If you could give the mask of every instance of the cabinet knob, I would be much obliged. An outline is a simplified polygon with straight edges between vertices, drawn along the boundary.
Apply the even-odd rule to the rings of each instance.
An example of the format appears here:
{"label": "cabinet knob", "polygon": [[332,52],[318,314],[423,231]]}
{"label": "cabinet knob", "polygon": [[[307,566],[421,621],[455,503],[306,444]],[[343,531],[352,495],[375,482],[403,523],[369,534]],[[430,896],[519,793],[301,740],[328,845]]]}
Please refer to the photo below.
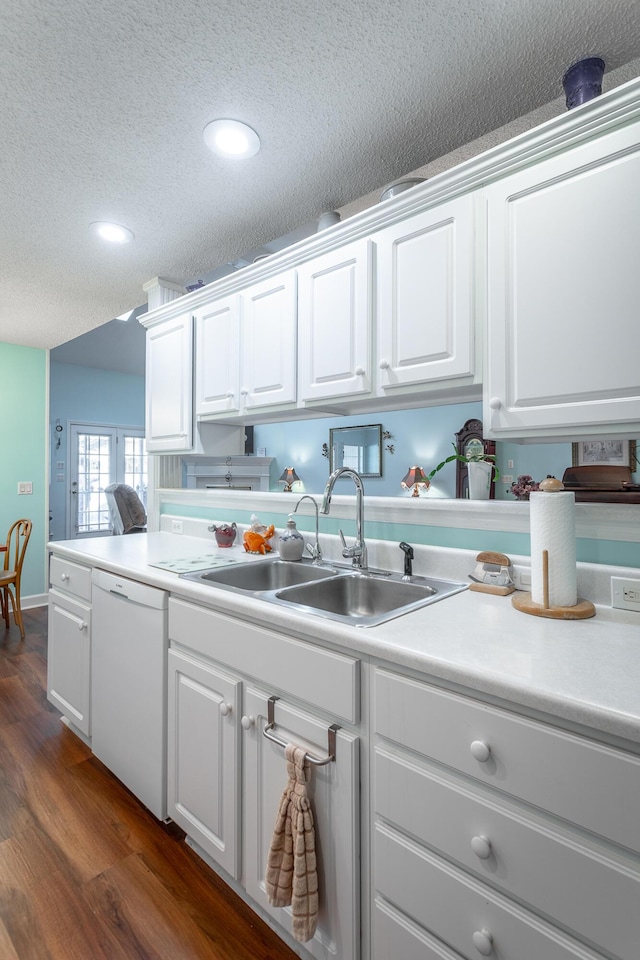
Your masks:
{"label": "cabinet knob", "polygon": [[493,938],[490,932],[483,929],[484,930],[474,932],[472,937],[474,945],[479,953],[484,956],[489,956],[493,951]]}
{"label": "cabinet knob", "polygon": [[485,860],[489,858],[492,852],[491,841],[486,837],[482,835],[476,835],[471,840],[471,846],[474,853],[479,859]]}
{"label": "cabinet knob", "polygon": [[389,361],[385,359],[381,359],[379,363],[379,369],[381,370],[385,370],[389,369],[390,365]]}
{"label": "cabinet knob", "polygon": [[87,629],[87,623],[84,621],[79,621],[78,626],[78,630],[81,631]]}
{"label": "cabinet knob", "polygon": [[470,750],[473,757],[480,762],[486,762],[489,758],[491,754],[491,749],[489,745],[482,741],[476,740],[470,744]]}
{"label": "cabinet knob", "polygon": [[228,399],[233,399],[234,397],[234,393],[230,391],[231,392],[227,392],[226,397]]}
{"label": "cabinet knob", "polygon": [[361,377],[365,375],[365,370],[363,367],[359,366],[355,368],[355,375]]}
{"label": "cabinet knob", "polygon": [[242,396],[246,396],[250,393],[249,392],[248,388],[244,387],[240,390],[241,397]]}
{"label": "cabinet knob", "polygon": [[502,402],[500,398],[494,397],[489,400],[489,405],[490,409],[495,410],[500,410],[502,406]]}
{"label": "cabinet knob", "polygon": [[255,725],[255,717],[251,715],[243,715],[241,719],[241,725],[243,729],[248,730]]}
{"label": "cabinet knob", "polygon": [[226,703],[222,701],[219,706],[220,713],[224,718],[232,712],[232,704]]}
{"label": "cabinet knob", "polygon": [[62,573],[60,577],[61,581],[64,582],[68,581],[69,579],[69,575],[65,573]]}

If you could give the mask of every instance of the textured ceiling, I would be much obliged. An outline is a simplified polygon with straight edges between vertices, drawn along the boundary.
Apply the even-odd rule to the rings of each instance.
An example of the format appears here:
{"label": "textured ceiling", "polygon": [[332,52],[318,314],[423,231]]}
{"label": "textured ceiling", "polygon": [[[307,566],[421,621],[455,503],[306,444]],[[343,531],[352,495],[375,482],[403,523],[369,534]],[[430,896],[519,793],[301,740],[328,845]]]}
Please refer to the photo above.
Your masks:
{"label": "textured ceiling", "polygon": [[[157,275],[185,284],[315,220],[323,210],[346,207],[388,183],[559,97],[561,75],[572,62],[586,55],[602,55],[610,72],[640,56],[640,3],[636,0],[466,0],[233,0],[138,0],[134,4],[123,0],[3,0],[1,13],[0,104],[0,341],[46,348],[65,342],[144,302],[143,283]],[[210,119],[227,116],[244,120],[260,133],[263,148],[255,158],[234,163],[216,158],[203,146],[202,130]],[[91,235],[87,226],[98,219],[125,224],[135,233],[133,244],[108,247]]]}

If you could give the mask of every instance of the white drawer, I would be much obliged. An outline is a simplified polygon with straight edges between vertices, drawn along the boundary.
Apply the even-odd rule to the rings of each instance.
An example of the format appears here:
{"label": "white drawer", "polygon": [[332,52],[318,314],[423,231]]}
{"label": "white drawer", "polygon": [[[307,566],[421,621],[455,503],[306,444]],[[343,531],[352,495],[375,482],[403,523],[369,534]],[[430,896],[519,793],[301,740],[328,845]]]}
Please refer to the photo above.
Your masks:
{"label": "white drawer", "polygon": [[640,938],[640,861],[637,857],[617,855],[601,843],[592,843],[569,831],[559,829],[543,817],[530,817],[515,805],[498,801],[483,791],[379,747],[376,751],[374,800],[376,813],[461,864],[588,940],[621,957],[635,957]]}
{"label": "white drawer", "polygon": [[[375,830],[375,869],[377,890],[383,897],[469,960],[476,960],[483,955],[506,960],[604,960],[600,955],[458,869],[403,837],[385,825],[377,824]],[[474,941],[490,949],[483,954]],[[637,951],[632,957],[626,956],[623,960],[637,960]]]}
{"label": "white drawer", "polygon": [[91,602],[91,568],[80,565],[72,561],[52,555],[50,559],[50,585],[55,588],[87,602]]}
{"label": "white drawer", "polygon": [[260,681],[262,687],[275,693],[282,692],[319,708],[329,715],[355,724],[359,719],[359,661],[355,659],[228,617],[206,608],[197,606],[175,598],[169,598],[169,639]]}
{"label": "white drawer", "polygon": [[454,952],[439,942],[427,932],[378,896],[375,902],[374,907],[372,941],[372,960],[389,960],[394,957],[398,960],[460,960],[460,954]]}
{"label": "white drawer", "polygon": [[[377,670],[375,679],[374,728],[380,735],[531,803],[640,853],[640,822],[637,799],[640,794],[640,758],[545,724],[382,670]],[[487,759],[477,759],[472,752],[472,744],[488,747]]]}

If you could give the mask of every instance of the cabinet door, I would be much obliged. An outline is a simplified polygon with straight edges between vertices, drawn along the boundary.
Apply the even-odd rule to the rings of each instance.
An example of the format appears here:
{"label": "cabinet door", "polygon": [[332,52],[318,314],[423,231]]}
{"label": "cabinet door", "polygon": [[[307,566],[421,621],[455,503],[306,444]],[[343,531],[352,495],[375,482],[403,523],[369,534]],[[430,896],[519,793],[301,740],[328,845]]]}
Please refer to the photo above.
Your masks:
{"label": "cabinet door", "polygon": [[274,405],[296,404],[296,273],[292,270],[252,286],[242,294],[242,322],[240,403],[242,414]]}
{"label": "cabinet door", "polygon": [[168,813],[198,845],[235,879],[239,877],[239,775],[237,711],[240,700],[240,681],[208,664],[203,663],[185,653],[171,649],[168,656]]}
{"label": "cabinet door", "polygon": [[371,245],[369,240],[359,240],[300,265],[298,270],[299,364],[299,400],[303,402],[369,394],[371,389]]}
{"label": "cabinet door", "polygon": [[595,433],[636,432],[640,423],[640,384],[637,359],[640,354],[640,325],[637,320],[640,286],[637,252],[640,247],[640,139],[637,125],[621,129],[505,178],[488,189],[488,367],[485,388],[485,428],[492,437],[585,436]]}
{"label": "cabinet door", "polygon": [[[337,733],[336,761],[323,766],[312,766],[308,791],[313,808],[319,889],[319,920],[315,937],[304,946],[311,956],[324,960],[343,958],[357,959],[359,955],[359,768],[358,739],[344,730]],[[243,859],[246,891],[288,932],[291,928],[290,908],[274,908],[268,904],[264,881],[268,852],[281,796],[287,782],[286,762],[283,749],[262,736],[267,720],[267,694],[252,688],[246,690],[243,714],[243,772],[245,815]],[[275,710],[277,736],[306,746],[317,756],[325,756],[327,749],[327,723],[278,699]]]}
{"label": "cabinet door", "polygon": [[239,412],[239,388],[240,367],[239,363],[240,343],[240,299],[236,294],[216,301],[196,311],[195,315],[196,333],[195,354],[196,385],[195,390],[195,412],[197,417],[217,414]]}
{"label": "cabinet door", "polygon": [[91,616],[91,607],[64,596],[52,589],[49,594],[48,639],[48,698],[86,737],[91,735],[90,712]]}
{"label": "cabinet door", "polygon": [[378,395],[392,395],[394,391],[407,386],[422,386],[456,377],[470,377],[474,372],[473,249],[473,196],[469,195],[448,202],[386,228],[373,236],[377,254],[377,337]]}
{"label": "cabinet door", "polygon": [[146,339],[146,444],[148,452],[173,452],[186,451],[192,449],[193,429],[193,389],[193,320],[190,313],[158,324],[148,329]]}

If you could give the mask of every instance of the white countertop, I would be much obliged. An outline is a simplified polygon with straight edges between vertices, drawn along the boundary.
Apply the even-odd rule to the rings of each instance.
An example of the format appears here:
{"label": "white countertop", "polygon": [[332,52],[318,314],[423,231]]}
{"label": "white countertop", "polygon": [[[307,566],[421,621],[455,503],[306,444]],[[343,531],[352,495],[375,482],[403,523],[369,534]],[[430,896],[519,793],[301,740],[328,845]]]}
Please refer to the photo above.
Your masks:
{"label": "white countertop", "polygon": [[224,551],[198,537],[177,536],[163,532],[50,543],[48,547],[59,555],[141,580],[233,616],[241,617],[299,638],[335,644],[345,650],[384,660],[420,673],[611,735],[640,743],[640,615],[597,605],[595,618],[577,621],[552,620],[523,614],[512,607],[511,598],[466,591],[373,628],[355,628],[228,591],[191,582],[149,564],[212,553],[235,559],[261,561],[244,553],[241,545]]}

